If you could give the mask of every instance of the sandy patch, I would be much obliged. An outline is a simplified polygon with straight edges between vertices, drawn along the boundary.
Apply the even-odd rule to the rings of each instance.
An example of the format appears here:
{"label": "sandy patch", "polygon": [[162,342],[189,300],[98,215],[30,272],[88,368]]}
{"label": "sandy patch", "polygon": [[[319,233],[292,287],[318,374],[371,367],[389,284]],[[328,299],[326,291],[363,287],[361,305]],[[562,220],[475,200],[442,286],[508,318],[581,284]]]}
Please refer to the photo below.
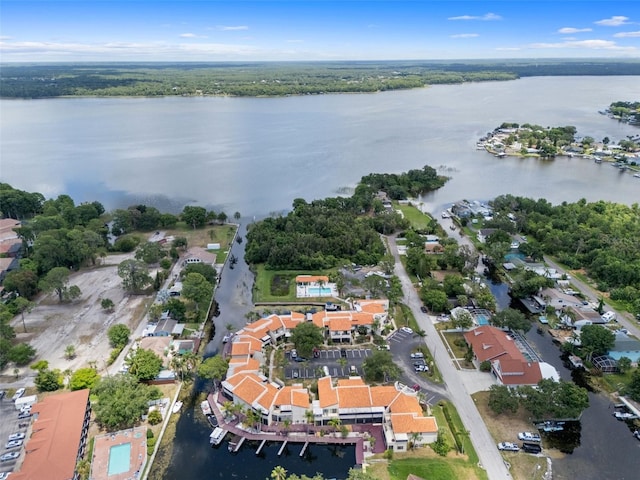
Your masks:
{"label": "sandy patch", "polygon": [[[77,285],[82,291],[81,298],[71,303],[60,304],[55,294],[42,296],[36,300],[37,306],[25,318],[27,331],[25,334],[20,316],[16,317],[12,323],[16,331],[18,341],[28,341],[38,352],[35,360],[46,359],[52,369],[73,370],[88,366],[89,362],[95,361],[99,371],[104,369],[111,349],[107,337],[107,331],[110,326],[117,323],[124,323],[134,332],[142,319],[145,303],[150,297],[126,295],[121,285],[121,279],[117,274],[117,265],[125,259],[132,258],[133,254],[109,255],[102,265],[82,270],[71,275],[70,285]],[[115,304],[114,312],[105,312],[99,302],[104,298],[110,298]],[[70,360],[65,359],[65,350],[68,345],[74,345],[76,352],[76,357]],[[14,371],[12,364],[3,374]],[[23,374],[29,372],[28,367],[22,367]]]}

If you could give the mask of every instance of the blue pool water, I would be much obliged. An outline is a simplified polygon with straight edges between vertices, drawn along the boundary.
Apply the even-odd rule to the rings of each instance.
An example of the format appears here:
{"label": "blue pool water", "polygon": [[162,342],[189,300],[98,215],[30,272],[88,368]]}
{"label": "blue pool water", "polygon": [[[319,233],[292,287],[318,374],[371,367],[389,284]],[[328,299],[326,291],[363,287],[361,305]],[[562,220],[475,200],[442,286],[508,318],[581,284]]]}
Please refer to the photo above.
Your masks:
{"label": "blue pool water", "polygon": [[331,295],[332,291],[331,288],[323,287],[308,287],[307,291],[309,295],[314,296],[324,296]]}
{"label": "blue pool water", "polygon": [[130,462],[131,442],[110,447],[108,469],[108,476],[114,475],[127,472],[130,470]]}
{"label": "blue pool water", "polygon": [[489,320],[487,316],[486,315],[478,314],[480,315],[476,315],[476,321],[480,326],[489,324]]}

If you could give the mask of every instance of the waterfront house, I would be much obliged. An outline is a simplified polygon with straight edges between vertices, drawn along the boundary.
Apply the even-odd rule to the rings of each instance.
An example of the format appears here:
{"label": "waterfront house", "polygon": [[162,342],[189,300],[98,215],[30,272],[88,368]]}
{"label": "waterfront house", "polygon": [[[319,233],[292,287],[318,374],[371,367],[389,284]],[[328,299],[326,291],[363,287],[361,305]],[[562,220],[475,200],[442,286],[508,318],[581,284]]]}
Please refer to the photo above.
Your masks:
{"label": "waterfront house", "polygon": [[191,263],[203,263],[215,267],[216,255],[201,247],[191,247],[187,252],[184,257],[183,263],[185,266]]}
{"label": "waterfront house", "polygon": [[150,334],[152,336],[179,336],[183,333],[185,325],[177,322],[176,320],[164,316],[158,323]]}
{"label": "waterfront house", "polygon": [[480,229],[477,234],[478,241],[482,243],[486,243],[486,241],[490,235],[497,231],[497,229],[493,228],[487,228],[485,229]]}
{"label": "waterfront house", "polygon": [[535,385],[544,378],[559,379],[558,373],[551,365],[533,360],[530,355],[525,356],[509,333],[496,327],[488,326],[481,326],[464,333],[464,337],[468,345],[472,348],[476,360],[480,363],[487,361],[491,363],[491,372],[500,384],[512,387],[524,385]]}

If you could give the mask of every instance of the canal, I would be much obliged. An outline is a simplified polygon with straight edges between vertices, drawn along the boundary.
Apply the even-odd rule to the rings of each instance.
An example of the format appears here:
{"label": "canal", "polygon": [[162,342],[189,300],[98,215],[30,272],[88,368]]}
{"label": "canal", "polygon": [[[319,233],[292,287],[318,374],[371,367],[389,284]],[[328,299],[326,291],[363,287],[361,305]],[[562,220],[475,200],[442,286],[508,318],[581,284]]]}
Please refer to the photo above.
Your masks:
{"label": "canal", "polygon": [[[625,422],[616,420],[613,416],[613,405],[607,394],[589,391],[589,406],[584,412],[579,422],[571,422],[566,430],[546,437],[545,446],[552,446],[557,450],[552,453],[554,480],[571,480],[575,479],[588,480],[634,480],[639,478],[640,460],[640,442],[633,437],[629,425]],[[535,323],[525,336],[528,342],[536,351],[544,361],[554,366],[563,380],[572,381],[572,371],[565,366],[559,347],[553,343],[552,338],[548,333],[541,334],[537,332],[537,326]],[[498,302],[499,308],[516,307],[511,301],[506,285],[496,281],[486,280]],[[576,379],[578,384],[582,383],[580,379]]]}

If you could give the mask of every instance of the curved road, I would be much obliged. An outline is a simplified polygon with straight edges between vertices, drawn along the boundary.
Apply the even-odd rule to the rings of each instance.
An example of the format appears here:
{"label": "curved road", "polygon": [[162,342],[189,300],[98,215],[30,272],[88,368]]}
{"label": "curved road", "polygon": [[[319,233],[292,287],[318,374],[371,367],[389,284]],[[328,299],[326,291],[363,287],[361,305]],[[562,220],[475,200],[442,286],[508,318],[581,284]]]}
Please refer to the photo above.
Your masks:
{"label": "curved road", "polygon": [[395,237],[387,237],[390,250],[395,259],[395,274],[400,279],[404,295],[404,303],[410,307],[419,325],[427,334],[424,341],[432,354],[445,382],[448,392],[448,396],[456,408],[468,433],[480,460],[481,465],[486,471],[490,480],[510,479],[512,478],[476,406],[469,393],[459,372],[454,366],[445,346],[441,341],[431,318],[420,310],[422,304],[414,287],[400,260]]}

